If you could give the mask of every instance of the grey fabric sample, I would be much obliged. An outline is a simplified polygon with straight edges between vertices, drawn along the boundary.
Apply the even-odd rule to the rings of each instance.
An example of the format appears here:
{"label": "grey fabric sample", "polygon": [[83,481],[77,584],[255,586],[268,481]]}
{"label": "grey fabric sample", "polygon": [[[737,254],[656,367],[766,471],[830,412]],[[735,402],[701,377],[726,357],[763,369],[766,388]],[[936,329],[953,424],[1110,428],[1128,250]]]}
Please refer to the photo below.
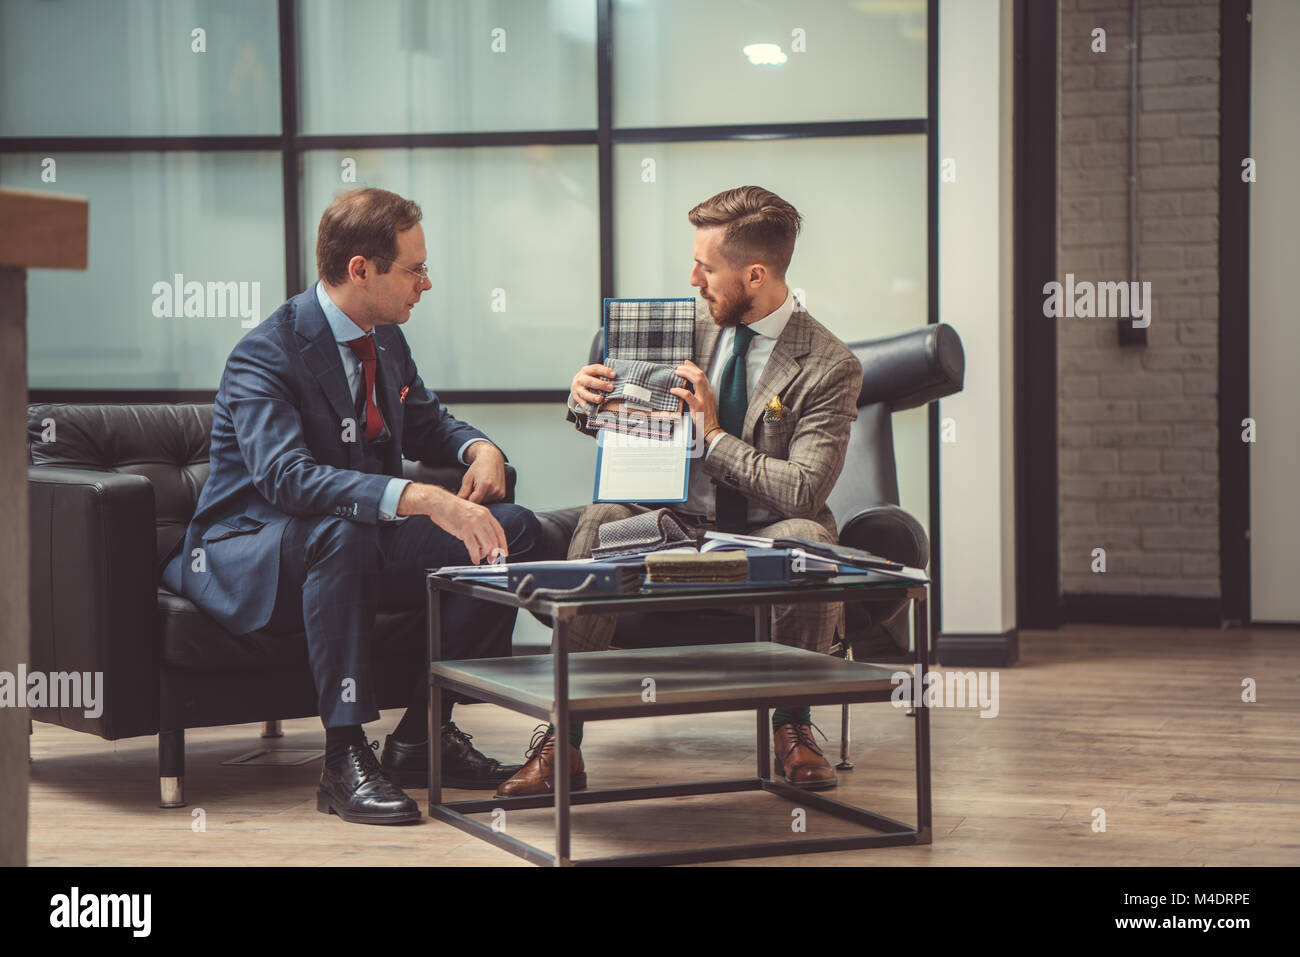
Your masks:
{"label": "grey fabric sample", "polygon": [[605,396],[604,403],[621,400],[630,408],[667,412],[680,411],[682,400],[669,391],[673,388],[685,388],[685,381],[674,374],[676,366],[629,359],[611,358],[606,361],[616,374],[612,382],[613,390]]}
{"label": "grey fabric sample", "polygon": [[592,549],[592,557],[611,557],[623,554],[633,554],[698,543],[682,521],[671,509],[661,508],[656,510],[637,514],[601,525],[598,532],[598,546]]}

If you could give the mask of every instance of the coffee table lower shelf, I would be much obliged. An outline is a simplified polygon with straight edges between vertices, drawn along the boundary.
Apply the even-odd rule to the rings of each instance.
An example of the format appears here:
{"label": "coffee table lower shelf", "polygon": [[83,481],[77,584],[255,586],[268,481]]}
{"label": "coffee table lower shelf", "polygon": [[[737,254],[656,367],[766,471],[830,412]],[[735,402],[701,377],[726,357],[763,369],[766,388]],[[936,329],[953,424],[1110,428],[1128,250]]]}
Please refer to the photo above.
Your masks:
{"label": "coffee table lower shelf", "polygon": [[[782,781],[754,777],[739,779],[571,792],[568,802],[572,806],[700,795],[763,791],[876,831],[872,834],[710,847],[572,860],[564,863],[573,866],[662,866],[880,847],[931,843],[930,828],[920,830],[890,818],[825,797],[822,793],[796,788]],[[554,806],[554,796],[492,798],[430,805],[428,814],[537,865],[556,866],[557,856],[472,818],[470,814],[530,809]]]}

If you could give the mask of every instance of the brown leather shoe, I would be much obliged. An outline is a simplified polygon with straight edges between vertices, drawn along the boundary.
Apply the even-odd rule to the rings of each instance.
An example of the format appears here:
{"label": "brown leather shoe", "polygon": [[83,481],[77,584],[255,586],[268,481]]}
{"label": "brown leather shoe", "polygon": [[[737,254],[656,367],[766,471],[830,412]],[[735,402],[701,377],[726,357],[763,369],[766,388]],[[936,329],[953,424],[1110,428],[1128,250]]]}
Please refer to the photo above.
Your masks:
{"label": "brown leather shoe", "polygon": [[[531,744],[525,755],[526,762],[520,771],[497,788],[494,796],[502,798],[553,794],[554,784],[554,735],[547,733],[547,725],[541,725],[535,730]],[[570,770],[570,791],[586,790],[587,778],[581,750],[569,744],[569,756]]]}
{"label": "brown leather shoe", "polygon": [[813,739],[810,726],[787,723],[774,730],[775,770],[792,786],[812,790],[835,788],[837,784],[835,771]]}

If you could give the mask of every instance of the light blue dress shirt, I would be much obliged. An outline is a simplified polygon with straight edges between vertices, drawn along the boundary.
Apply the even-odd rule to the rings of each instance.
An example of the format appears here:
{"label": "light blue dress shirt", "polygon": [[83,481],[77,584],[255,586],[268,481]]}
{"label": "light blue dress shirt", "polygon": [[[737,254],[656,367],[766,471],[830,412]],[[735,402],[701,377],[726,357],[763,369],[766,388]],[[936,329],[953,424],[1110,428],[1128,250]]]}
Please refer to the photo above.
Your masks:
{"label": "light blue dress shirt", "polygon": [[[359,328],[330,298],[322,283],[318,282],[316,287],[317,297],[338,346],[352,399],[355,404],[364,379],[362,364],[347,344],[351,340],[368,334]],[[380,521],[403,521],[402,517],[397,516],[396,511],[402,492],[411,481],[403,478],[391,478],[380,500],[378,509]],[[485,439],[475,438],[465,443],[458,452],[458,460],[466,465],[464,455],[469,446]]]}

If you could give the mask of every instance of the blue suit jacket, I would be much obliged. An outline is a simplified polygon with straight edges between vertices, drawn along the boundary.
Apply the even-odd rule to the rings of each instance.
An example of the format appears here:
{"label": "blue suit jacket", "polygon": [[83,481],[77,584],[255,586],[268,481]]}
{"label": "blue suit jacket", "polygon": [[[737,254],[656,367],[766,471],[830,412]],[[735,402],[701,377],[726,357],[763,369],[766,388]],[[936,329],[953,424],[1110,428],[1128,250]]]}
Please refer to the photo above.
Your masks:
{"label": "blue suit jacket", "polygon": [[453,417],[422,383],[403,333],[397,325],[376,326],[378,405],[391,434],[381,475],[363,472],[362,426],[354,426],[355,441],[345,441],[344,420],[357,418],[338,348],[313,287],[289,300],[237,344],[225,365],[214,407],[209,477],[202,490],[181,551],[164,569],[163,584],[188,598],[234,634],[258,630],[269,621],[276,599],[282,533],[293,516],[332,516],[364,524],[377,525],[379,500],[392,477],[401,477],[403,457],[432,464],[453,464],[463,444],[486,435]]}

